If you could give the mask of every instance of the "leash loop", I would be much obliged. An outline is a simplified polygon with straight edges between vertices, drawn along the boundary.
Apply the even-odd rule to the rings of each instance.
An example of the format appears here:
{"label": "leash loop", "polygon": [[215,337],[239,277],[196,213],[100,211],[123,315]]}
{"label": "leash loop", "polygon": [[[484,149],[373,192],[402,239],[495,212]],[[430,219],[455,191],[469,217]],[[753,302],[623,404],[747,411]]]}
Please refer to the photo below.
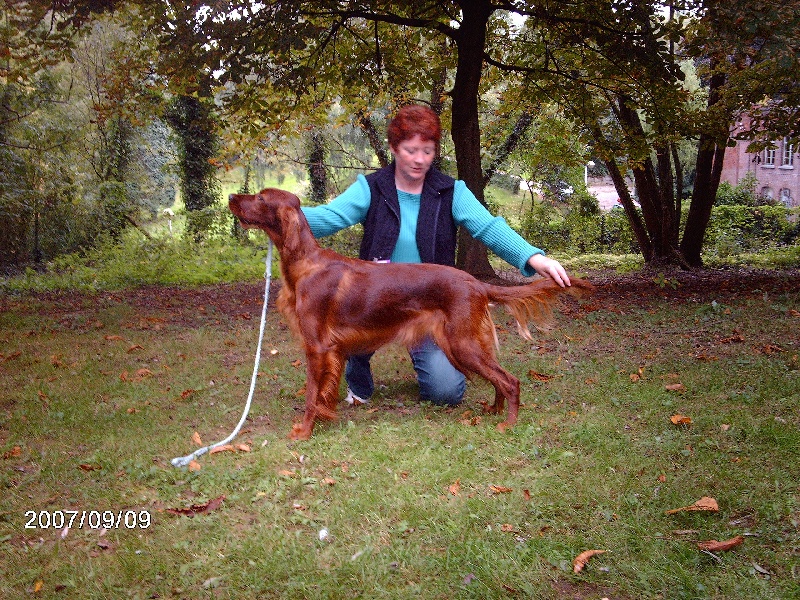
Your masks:
{"label": "leash loop", "polygon": [[255,388],[259,368],[263,337],[265,328],[267,308],[269,297],[269,291],[271,279],[271,270],[273,247],[272,241],[268,239],[268,250],[266,259],[265,276],[266,281],[260,327],[259,338],[255,358],[255,362],[248,396],[243,413],[238,423],[233,431],[227,438],[214,444],[201,448],[186,456],[173,458],[170,463],[176,467],[183,467],[188,465],[192,461],[217,447],[227,444],[237,436],[249,413]]}

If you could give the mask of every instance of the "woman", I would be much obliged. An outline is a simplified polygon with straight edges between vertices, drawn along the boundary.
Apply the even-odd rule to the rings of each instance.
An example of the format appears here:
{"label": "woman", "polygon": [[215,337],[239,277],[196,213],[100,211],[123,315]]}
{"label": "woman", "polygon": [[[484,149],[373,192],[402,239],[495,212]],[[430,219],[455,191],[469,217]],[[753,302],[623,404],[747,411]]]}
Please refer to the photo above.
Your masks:
{"label": "woman", "polygon": [[[562,265],[525,241],[501,218],[492,216],[462,181],[453,179],[431,166],[439,150],[441,128],[439,118],[429,107],[411,104],[400,109],[387,128],[387,138],[395,162],[367,176],[362,175],[342,194],[326,205],[302,208],[315,237],[324,237],[357,223],[363,223],[364,233],[360,250],[360,259],[384,262],[455,264],[457,226],[463,226],[474,237],[527,276],[538,274],[551,278],[563,287],[571,283]],[[409,350],[420,388],[420,397],[439,405],[457,405],[462,401],[465,388],[465,376],[452,366],[442,350],[429,338]],[[349,392],[345,400],[351,404],[366,404],[375,390],[370,365],[371,354],[350,357],[344,370]]]}

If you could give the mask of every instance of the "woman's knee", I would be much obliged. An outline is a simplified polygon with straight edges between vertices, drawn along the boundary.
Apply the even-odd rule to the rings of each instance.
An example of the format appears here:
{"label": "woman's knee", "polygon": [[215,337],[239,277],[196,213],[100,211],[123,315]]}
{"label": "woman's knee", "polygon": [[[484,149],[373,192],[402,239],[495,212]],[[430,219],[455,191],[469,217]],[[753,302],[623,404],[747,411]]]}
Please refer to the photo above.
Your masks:
{"label": "woman's knee", "polygon": [[412,352],[412,359],[417,375],[420,388],[420,397],[437,405],[457,405],[462,402],[466,386],[466,377],[451,364],[441,349],[432,342],[422,344]]}

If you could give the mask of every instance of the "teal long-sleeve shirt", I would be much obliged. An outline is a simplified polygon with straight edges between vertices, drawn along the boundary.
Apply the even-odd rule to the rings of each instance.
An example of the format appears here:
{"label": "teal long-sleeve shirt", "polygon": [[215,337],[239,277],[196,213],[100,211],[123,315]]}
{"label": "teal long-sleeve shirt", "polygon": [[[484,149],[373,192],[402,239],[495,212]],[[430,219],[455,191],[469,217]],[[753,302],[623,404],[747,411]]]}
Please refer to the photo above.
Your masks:
{"label": "teal long-sleeve shirt", "polygon": [[[456,179],[452,207],[453,218],[456,224],[463,227],[476,239],[480,241],[506,262],[519,269],[524,276],[532,276],[536,271],[526,262],[535,254],[545,254],[542,250],[531,245],[512,229],[502,217],[495,217],[479,202],[463,181]],[[311,207],[301,207],[316,238],[327,236],[365,220],[371,199],[370,189],[365,177],[359,174],[356,181],[340,195],[327,204]],[[400,234],[391,258],[392,262],[417,263],[422,262],[416,243],[416,231],[421,195],[398,191],[401,223]]]}

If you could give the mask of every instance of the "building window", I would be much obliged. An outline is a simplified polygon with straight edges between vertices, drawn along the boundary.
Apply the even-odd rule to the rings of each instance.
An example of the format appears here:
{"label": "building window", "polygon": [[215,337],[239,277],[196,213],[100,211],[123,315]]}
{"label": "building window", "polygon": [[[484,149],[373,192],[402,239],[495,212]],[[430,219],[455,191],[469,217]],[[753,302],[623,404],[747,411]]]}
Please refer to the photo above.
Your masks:
{"label": "building window", "polygon": [[764,150],[764,163],[763,161],[764,166],[774,167],[775,163],[775,158],[776,152],[775,148],[769,148]]}
{"label": "building window", "polygon": [[761,189],[761,196],[766,199],[770,200],[774,198],[774,193],[772,188],[768,186],[766,186]]}
{"label": "building window", "polygon": [[784,167],[793,167],[793,145],[788,143],[788,139],[784,138],[783,145],[783,149],[781,165]]}
{"label": "building window", "polygon": [[791,190],[787,188],[783,188],[780,192],[780,199],[783,204],[787,206],[791,206],[792,204]]}

